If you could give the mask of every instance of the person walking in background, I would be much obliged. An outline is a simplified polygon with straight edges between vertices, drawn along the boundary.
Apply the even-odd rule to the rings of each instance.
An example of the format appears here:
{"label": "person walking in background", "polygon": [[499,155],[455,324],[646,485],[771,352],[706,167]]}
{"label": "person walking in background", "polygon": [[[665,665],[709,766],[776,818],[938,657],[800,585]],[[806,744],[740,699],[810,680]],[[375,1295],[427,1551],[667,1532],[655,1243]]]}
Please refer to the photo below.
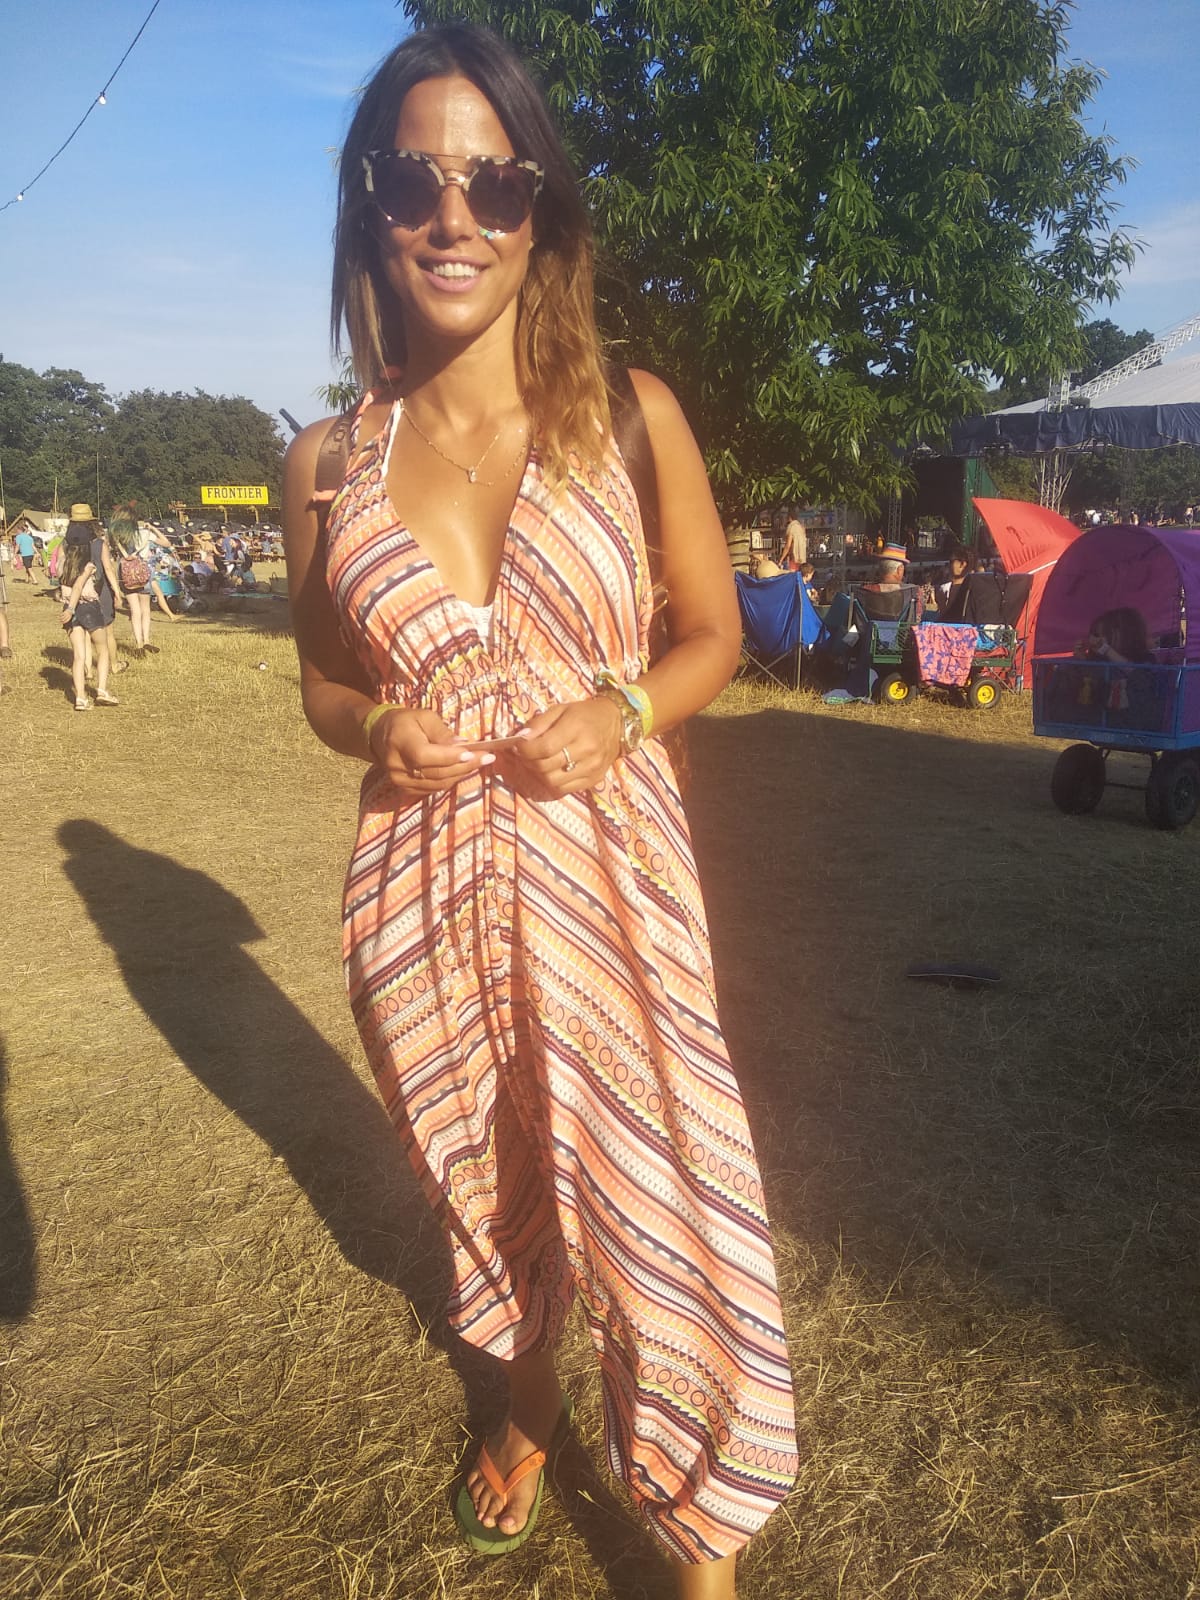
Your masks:
{"label": "person walking in background", "polygon": [[785,541],[780,557],[780,564],[783,569],[797,571],[807,559],[807,530],[794,511],[786,526]]}
{"label": "person walking in background", "polygon": [[[10,660],[13,654],[10,643],[8,612],[8,596],[7,587],[8,567],[7,554],[4,543],[0,541],[0,661]],[[2,682],[2,669],[0,669],[0,693],[7,692],[7,687]]]}
{"label": "person walking in background", "polygon": [[27,528],[21,528],[15,537],[14,544],[17,558],[24,573],[25,580],[28,584],[33,584],[33,568],[36,551],[36,542]]}
{"label": "person walking in background", "polygon": [[157,598],[161,608],[173,623],[175,618],[166,601],[155,570],[156,552],[160,545],[173,554],[169,541],[152,530],[141,526],[133,503],[116,507],[109,521],[108,533],[117,553],[117,576],[129,610],[136,654],[143,655],[156,649],[150,642],[151,616],[151,594]]}
{"label": "person walking in background", "polygon": [[600,1359],[609,1457],[668,1556],[683,1600],[733,1597],[735,1556],[789,1491],[797,1466],[791,1382],[761,1184],[742,1102],[719,1029],[704,912],[675,773],[660,734],[704,706],[731,677],[742,634],[731,569],[700,453],[673,395],[646,373],[611,378],[641,413],[659,480],[661,579],[669,592],[670,648],[649,664],[654,582],[635,490],[613,436],[613,406],[594,322],[591,227],[551,116],[516,55],[486,30],[455,24],[416,33],[389,55],[363,92],[341,157],[333,325],[348,325],[356,369],[371,385],[351,427],[349,465],[323,530],[317,508],[317,461],[332,424],[314,424],[292,441],[284,474],[285,543],[305,716],[326,745],[368,765],[345,899],[344,948],[352,1007],[381,1093],[444,1230],[454,1266],[449,1320],[462,1337],[506,1363],[509,1416],[478,1450],[455,1504],[463,1539],[479,1553],[498,1557],[528,1538],[539,1514],[547,1456],[571,1426],[553,1349],[577,1295]]}
{"label": "person walking in background", "polygon": [[[109,672],[115,674],[127,669],[128,663],[118,660],[115,630],[115,617],[119,604],[120,587],[115,563],[107,540],[89,503],[77,502],[70,507],[70,519],[64,541],[79,543],[86,537],[89,548],[89,557],[95,570],[95,578],[109,659]],[[88,628],[88,646],[96,644],[94,630]],[[67,589],[64,560],[63,588]]]}
{"label": "person walking in background", "polygon": [[73,520],[66,536],[62,575],[62,618],[72,646],[72,675],[75,711],[92,710],[86,689],[89,643],[95,649],[97,678],[96,704],[115,707],[119,702],[108,688],[110,665],[109,645],[100,597],[103,576],[93,557],[93,542],[86,521],[73,519],[75,511],[88,508],[78,505],[72,507]]}

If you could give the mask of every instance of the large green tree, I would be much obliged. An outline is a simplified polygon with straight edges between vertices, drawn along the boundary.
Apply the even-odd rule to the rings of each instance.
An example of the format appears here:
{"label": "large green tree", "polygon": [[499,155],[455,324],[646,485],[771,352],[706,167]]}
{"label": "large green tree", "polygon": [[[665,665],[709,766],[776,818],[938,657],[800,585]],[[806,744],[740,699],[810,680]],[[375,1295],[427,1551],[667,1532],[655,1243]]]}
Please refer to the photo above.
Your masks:
{"label": "large green tree", "polygon": [[0,463],[7,511],[11,517],[25,507],[44,509],[78,500],[99,501],[102,513],[118,500],[133,498],[148,512],[163,513],[173,500],[196,505],[202,483],[266,483],[277,501],[281,482],[283,443],[271,417],[245,398],[204,394],[165,394],[147,390],[128,395],[114,403],[103,388],[74,371],[53,369],[41,374],[0,358]]}
{"label": "large green tree", "polygon": [[124,396],[105,432],[102,460],[115,499],[135,499],[142,505],[163,511],[173,500],[197,505],[200,486],[206,483],[267,483],[275,500],[279,494],[284,446],[272,418],[246,398],[209,395],[203,392],[165,394],[147,390]]}
{"label": "large green tree", "polygon": [[28,368],[0,360],[0,471],[3,475],[5,503],[10,516],[26,507],[49,508],[57,496],[61,504],[95,497],[97,457],[113,407],[104,389],[74,370],[52,369],[40,375]]}
{"label": "large green tree", "polygon": [[532,65],[561,121],[593,208],[605,263],[601,284],[603,326],[627,360],[655,368],[675,384],[701,438],[719,494],[728,505],[800,497],[875,502],[903,476],[897,452],[978,405],[986,379],[1079,363],[1078,326],[1089,303],[1113,296],[1133,246],[1110,225],[1123,163],[1081,120],[1098,83],[1095,69],[1065,60],[1069,5],[1043,0],[523,0],[400,0],[416,21],[480,20],[508,38]]}
{"label": "large green tree", "polygon": [[[1080,331],[1080,353],[1077,365],[1071,371],[1072,386],[1078,387],[1109,371],[1153,341],[1155,336],[1145,328],[1134,333],[1125,332],[1108,318],[1087,323]],[[1050,395],[1056,374],[1047,366],[1043,357],[1031,376],[1014,378],[987,397],[992,408],[1043,399]]]}

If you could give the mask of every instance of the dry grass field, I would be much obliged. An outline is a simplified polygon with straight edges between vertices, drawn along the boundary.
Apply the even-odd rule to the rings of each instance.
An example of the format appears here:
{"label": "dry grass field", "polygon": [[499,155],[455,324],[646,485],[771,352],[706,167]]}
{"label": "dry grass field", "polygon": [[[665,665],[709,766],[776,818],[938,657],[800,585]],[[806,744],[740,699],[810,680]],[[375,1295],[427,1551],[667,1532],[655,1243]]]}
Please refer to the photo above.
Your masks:
{"label": "dry grass field", "polygon": [[[283,606],[155,626],[161,653],[117,678],[120,709],[73,714],[55,606],[10,583],[14,648],[0,713],[4,805],[0,931],[0,1593],[8,1600],[382,1600],[402,1596],[527,1600],[667,1600],[661,1565],[600,1463],[598,1384],[581,1326],[573,1324],[560,1365],[580,1410],[536,1539],[507,1561],[481,1564],[457,1543],[449,1502],[468,1437],[503,1405],[491,1372],[441,1331],[441,1250],[369,1084],[341,990],[337,907],[359,772],[320,747],[303,724]],[[792,1344],[804,1466],[793,1495],[741,1562],[742,1600],[1183,1600],[1200,1594],[1200,1221],[1197,954],[1200,824],[1175,836],[1147,828],[1137,793],[1109,794],[1094,818],[1062,818],[1048,802],[1053,748],[1029,736],[1027,706],[1010,700],[991,716],[930,703],[890,712],[734,687],[694,727],[691,814],[707,888],[725,1021],[764,1163]],[[1002,984],[970,993],[906,981],[907,962],[967,958],[999,967]]]}

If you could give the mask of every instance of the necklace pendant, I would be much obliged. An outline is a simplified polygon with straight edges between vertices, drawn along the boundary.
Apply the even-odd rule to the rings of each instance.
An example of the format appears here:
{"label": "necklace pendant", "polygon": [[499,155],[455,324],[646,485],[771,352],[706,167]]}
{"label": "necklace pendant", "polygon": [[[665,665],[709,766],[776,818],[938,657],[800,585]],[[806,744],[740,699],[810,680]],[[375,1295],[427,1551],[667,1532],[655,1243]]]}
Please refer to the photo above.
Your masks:
{"label": "necklace pendant", "polygon": [[475,468],[468,468],[467,473],[468,481],[473,484],[477,481],[477,473]]}

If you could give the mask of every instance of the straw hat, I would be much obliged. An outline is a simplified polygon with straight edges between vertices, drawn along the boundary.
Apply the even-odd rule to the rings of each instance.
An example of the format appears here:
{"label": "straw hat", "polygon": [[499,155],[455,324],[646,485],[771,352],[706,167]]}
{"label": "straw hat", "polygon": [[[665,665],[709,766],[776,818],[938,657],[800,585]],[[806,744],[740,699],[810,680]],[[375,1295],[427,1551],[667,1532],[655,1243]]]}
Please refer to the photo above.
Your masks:
{"label": "straw hat", "polygon": [[89,503],[82,502],[71,504],[69,516],[71,522],[89,522],[95,520],[95,515]]}

